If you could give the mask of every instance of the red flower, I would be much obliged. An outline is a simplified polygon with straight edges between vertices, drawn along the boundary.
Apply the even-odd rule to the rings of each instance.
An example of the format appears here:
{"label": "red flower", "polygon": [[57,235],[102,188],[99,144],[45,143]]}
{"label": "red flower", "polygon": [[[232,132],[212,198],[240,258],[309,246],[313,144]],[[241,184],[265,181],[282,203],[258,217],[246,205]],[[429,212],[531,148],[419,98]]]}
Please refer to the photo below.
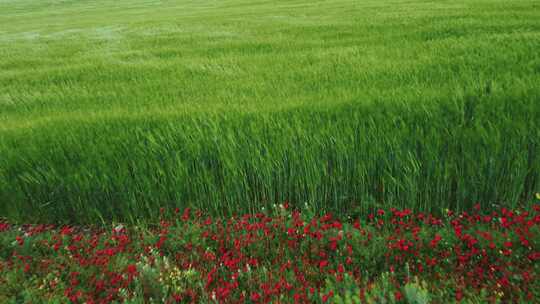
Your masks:
{"label": "red flower", "polygon": [[61,245],[62,245],[62,241],[60,240],[58,240],[53,246],[53,250],[56,251],[58,251],[59,250]]}
{"label": "red flower", "polygon": [[287,233],[289,237],[293,237],[295,235],[296,231],[294,228],[288,228]]}
{"label": "red flower", "polygon": [[0,222],[0,232],[3,232],[8,230],[9,228],[9,224],[4,222]]}
{"label": "red flower", "polygon": [[168,238],[164,235],[162,235],[156,243],[156,245],[155,245],[157,249],[161,249],[161,248],[167,239]]}
{"label": "red flower", "polygon": [[334,292],[333,291],[329,291],[329,293],[322,296],[322,300],[324,304],[325,303],[334,295]]}
{"label": "red flower", "polygon": [[324,215],[320,220],[320,222],[326,222],[332,219],[332,214],[330,213],[328,213]]}
{"label": "red flower", "polygon": [[187,221],[190,217],[190,208],[186,208],[184,211],[183,216],[182,214],[182,219],[183,221]]}
{"label": "red flower", "polygon": [[331,240],[329,243],[330,250],[334,251],[335,249],[336,251],[337,245],[337,241],[335,240]]}
{"label": "red flower", "polygon": [[463,296],[463,292],[461,290],[457,290],[455,294],[456,301],[460,302],[462,300]]}
{"label": "red flower", "polygon": [[529,259],[533,261],[540,260],[540,252],[533,252],[535,253],[530,253],[528,256]]}
{"label": "red flower", "polygon": [[20,237],[21,236],[16,236],[16,240],[19,246],[23,246],[24,244],[24,238]]}
{"label": "red flower", "polygon": [[522,273],[522,277],[525,282],[529,282],[531,279],[532,278],[529,272],[527,271],[525,271]]}
{"label": "red flower", "polygon": [[319,262],[319,267],[321,271],[329,264],[328,260],[323,260]]}
{"label": "red flower", "polygon": [[182,295],[178,294],[174,294],[172,295],[175,301],[176,303],[177,301],[177,303],[182,301]]}
{"label": "red flower", "polygon": [[259,293],[255,292],[252,292],[251,295],[250,299],[255,302],[258,302],[260,300],[261,296],[260,297]]}
{"label": "red flower", "polygon": [[66,226],[62,228],[60,232],[61,235],[69,235],[73,232],[73,228],[71,228],[67,226]]}
{"label": "red flower", "polygon": [[436,247],[438,243],[439,243],[442,238],[439,234],[436,234],[434,238],[434,239],[431,240],[430,245],[432,248]]}
{"label": "red flower", "polygon": [[436,266],[437,262],[437,259],[435,258],[427,258],[426,260],[426,264],[429,266]]}
{"label": "red flower", "polygon": [[400,291],[395,291],[394,296],[395,296],[395,300],[397,301],[401,301],[403,298],[403,297]]}
{"label": "red flower", "polygon": [[506,277],[502,277],[499,281],[498,279],[498,284],[502,285],[504,287],[508,287],[510,283],[507,277],[505,276]]}
{"label": "red flower", "polygon": [[128,276],[132,277],[137,275],[137,266],[133,264],[131,264],[126,267],[126,272],[128,275]]}

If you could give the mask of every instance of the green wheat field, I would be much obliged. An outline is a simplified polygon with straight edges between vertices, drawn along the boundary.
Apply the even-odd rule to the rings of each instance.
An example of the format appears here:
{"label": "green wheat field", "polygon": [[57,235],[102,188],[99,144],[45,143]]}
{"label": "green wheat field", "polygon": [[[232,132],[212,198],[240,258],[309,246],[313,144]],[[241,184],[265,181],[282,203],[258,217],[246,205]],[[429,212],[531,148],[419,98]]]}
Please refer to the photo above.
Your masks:
{"label": "green wheat field", "polygon": [[325,0],[198,0],[115,0],[0,0],[0,216],[21,222],[92,223],[106,221],[137,222],[158,217],[160,208],[193,207],[218,215],[253,212],[287,200],[294,206],[312,205],[316,211],[342,214],[364,213],[377,206],[392,206],[436,213],[448,208],[465,211],[475,204],[515,207],[527,203],[540,188],[540,2],[533,0]]}

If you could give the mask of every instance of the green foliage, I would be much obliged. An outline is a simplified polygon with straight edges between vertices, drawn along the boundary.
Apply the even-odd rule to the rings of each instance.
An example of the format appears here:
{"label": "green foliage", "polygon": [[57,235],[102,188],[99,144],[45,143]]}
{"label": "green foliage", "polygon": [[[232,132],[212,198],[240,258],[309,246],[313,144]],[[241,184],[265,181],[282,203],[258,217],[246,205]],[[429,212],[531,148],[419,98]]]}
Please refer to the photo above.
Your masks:
{"label": "green foliage", "polygon": [[155,262],[151,263],[145,258],[138,263],[139,275],[132,284],[136,287],[135,298],[141,298],[148,302],[157,303],[162,303],[172,300],[172,295],[177,295],[181,294],[188,288],[194,289],[203,287],[198,273],[194,269],[181,270],[175,265],[170,262],[166,256],[162,257],[157,251],[153,251],[151,256]]}
{"label": "green foliage", "polygon": [[[326,280],[325,291],[327,292],[334,291],[334,296],[331,303],[341,304],[364,303],[381,303],[379,304],[392,303],[425,304],[430,303],[430,297],[425,282],[419,283],[417,279],[413,282],[408,283],[400,289],[393,286],[390,278],[392,274],[386,273],[381,273],[375,281],[370,284],[363,284],[370,286],[367,290],[362,290],[360,282],[355,282],[347,273],[341,281]],[[402,292],[404,298],[396,299],[395,292]],[[360,295],[362,294],[364,298],[363,303]]]}
{"label": "green foliage", "polygon": [[[47,283],[56,279],[53,274],[42,277],[33,275],[31,276],[26,274],[21,270],[4,273],[0,282],[0,302],[5,303],[67,303],[67,299],[53,289],[47,286]],[[64,287],[61,283],[57,288],[62,288]]]}
{"label": "green foliage", "polygon": [[327,293],[331,291],[335,293],[332,299],[331,298],[332,303],[341,304],[357,304],[361,303],[360,296],[360,289],[359,285],[354,281],[352,277],[345,273],[343,280],[341,282],[337,282],[333,280],[327,279],[325,283],[325,287],[324,292]]}
{"label": "green foliage", "polygon": [[407,303],[414,304],[426,304],[430,303],[430,298],[429,293],[426,287],[426,282],[423,281],[419,283],[416,277],[416,281],[411,283],[407,283],[403,288],[403,292]]}

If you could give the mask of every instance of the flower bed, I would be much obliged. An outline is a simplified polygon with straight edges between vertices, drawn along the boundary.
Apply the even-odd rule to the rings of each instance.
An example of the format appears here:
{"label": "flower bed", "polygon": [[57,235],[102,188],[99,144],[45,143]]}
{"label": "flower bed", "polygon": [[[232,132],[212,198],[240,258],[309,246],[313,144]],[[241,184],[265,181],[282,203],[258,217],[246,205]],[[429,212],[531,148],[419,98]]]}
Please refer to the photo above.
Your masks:
{"label": "flower bed", "polygon": [[312,215],[311,210],[291,211],[286,204],[271,212],[225,219],[208,217],[191,209],[162,211],[162,222],[154,227],[125,227],[117,224],[109,231],[101,229],[39,225],[14,226],[0,221],[0,301],[106,303],[117,301],[143,302],[308,303],[383,303],[445,303],[463,300],[475,302],[532,302],[540,300],[540,204],[528,210],[506,210],[483,212],[477,208],[471,213],[456,214],[449,211],[442,217],[396,209],[378,210],[364,219],[338,219],[329,214],[319,217]]}

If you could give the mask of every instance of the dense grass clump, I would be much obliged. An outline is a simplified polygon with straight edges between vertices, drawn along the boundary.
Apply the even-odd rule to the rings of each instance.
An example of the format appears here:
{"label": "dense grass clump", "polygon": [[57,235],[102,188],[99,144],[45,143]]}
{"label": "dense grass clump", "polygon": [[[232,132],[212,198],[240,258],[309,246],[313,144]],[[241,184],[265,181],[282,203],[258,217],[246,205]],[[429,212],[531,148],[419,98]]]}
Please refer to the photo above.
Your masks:
{"label": "dense grass clump", "polygon": [[293,204],[309,203],[322,212],[360,213],[377,205],[390,205],[437,213],[444,208],[467,209],[475,203],[515,205],[528,200],[540,187],[540,9],[535,1],[340,1],[181,1],[7,1],[0,2],[0,212],[13,220],[90,222],[101,220],[132,220],[157,217],[160,207],[197,207],[219,215],[250,211],[287,199]]}

